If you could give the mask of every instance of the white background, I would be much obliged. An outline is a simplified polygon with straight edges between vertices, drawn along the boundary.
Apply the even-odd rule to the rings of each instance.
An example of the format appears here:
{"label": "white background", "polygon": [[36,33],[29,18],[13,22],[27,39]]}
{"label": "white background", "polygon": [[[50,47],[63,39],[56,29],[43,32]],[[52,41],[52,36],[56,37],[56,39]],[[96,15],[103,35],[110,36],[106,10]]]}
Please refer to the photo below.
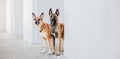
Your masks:
{"label": "white background", "polygon": [[67,56],[72,59],[120,59],[120,0],[64,0],[65,18],[65,56]]}

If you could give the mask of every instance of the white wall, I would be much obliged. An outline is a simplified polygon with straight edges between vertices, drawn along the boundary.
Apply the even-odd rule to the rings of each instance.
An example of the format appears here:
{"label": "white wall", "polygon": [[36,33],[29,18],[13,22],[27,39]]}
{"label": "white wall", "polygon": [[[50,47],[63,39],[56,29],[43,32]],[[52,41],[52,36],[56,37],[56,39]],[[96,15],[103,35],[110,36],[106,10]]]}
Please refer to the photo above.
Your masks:
{"label": "white wall", "polygon": [[0,33],[6,32],[6,0],[0,0]]}
{"label": "white wall", "polygon": [[[51,7],[54,13],[58,7],[59,10],[60,12],[59,18],[59,21],[64,23],[64,0],[33,0],[32,12],[34,12],[38,17],[43,11],[44,13],[44,21],[48,23],[50,23],[49,10]],[[36,29],[34,21],[32,19],[33,23],[32,26],[33,24],[33,32],[32,30],[33,34],[33,42],[36,43],[41,44],[42,42],[41,38],[39,34],[39,31]]]}
{"label": "white wall", "polygon": [[23,0],[23,32],[24,38],[23,36],[24,40],[25,40],[31,43],[32,43],[32,0]]}
{"label": "white wall", "polygon": [[118,0],[65,0],[64,4],[65,12],[65,56],[66,56],[72,59],[120,59],[120,1]]}

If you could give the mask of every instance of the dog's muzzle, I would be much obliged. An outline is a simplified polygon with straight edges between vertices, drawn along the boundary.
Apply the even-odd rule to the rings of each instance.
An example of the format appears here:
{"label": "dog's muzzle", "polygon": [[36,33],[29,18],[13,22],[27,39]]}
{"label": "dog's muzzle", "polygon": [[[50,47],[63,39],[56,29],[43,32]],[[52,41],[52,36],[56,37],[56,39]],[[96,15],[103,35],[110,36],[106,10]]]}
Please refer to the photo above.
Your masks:
{"label": "dog's muzzle", "polygon": [[52,19],[50,24],[53,26],[56,25],[56,19]]}
{"label": "dog's muzzle", "polygon": [[34,23],[37,25],[41,24],[37,21]]}

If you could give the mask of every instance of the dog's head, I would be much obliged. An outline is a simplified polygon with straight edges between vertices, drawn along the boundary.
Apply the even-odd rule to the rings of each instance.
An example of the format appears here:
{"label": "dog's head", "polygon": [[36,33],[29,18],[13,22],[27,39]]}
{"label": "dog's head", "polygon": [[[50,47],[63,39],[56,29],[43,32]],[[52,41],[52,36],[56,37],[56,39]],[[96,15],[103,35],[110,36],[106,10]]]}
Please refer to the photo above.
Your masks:
{"label": "dog's head", "polygon": [[40,14],[41,15],[37,17],[33,12],[32,15],[32,16],[34,20],[36,25],[39,25],[43,20],[44,13],[43,12]]}
{"label": "dog's head", "polygon": [[49,10],[50,22],[50,24],[53,26],[55,26],[57,21],[58,21],[59,11],[60,10],[56,9],[55,13],[53,13],[51,7]]}

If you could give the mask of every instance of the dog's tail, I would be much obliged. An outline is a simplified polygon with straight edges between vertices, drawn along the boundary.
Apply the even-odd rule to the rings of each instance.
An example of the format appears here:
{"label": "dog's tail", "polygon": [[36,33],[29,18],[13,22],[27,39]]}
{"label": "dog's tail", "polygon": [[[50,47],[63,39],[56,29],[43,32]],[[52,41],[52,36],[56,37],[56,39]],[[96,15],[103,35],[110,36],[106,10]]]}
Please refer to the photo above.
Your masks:
{"label": "dog's tail", "polygon": [[55,36],[52,34],[51,33],[53,44],[54,49],[55,47]]}

